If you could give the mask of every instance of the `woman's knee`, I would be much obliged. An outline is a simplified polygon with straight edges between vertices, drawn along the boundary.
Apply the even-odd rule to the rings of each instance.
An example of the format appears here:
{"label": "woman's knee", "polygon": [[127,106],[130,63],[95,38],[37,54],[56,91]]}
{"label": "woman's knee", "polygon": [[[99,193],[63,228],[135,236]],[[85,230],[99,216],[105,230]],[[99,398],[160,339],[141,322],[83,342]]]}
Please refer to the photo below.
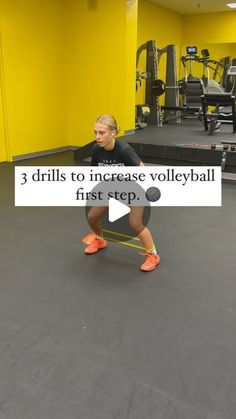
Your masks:
{"label": "woman's knee", "polygon": [[100,207],[93,206],[95,207],[91,207],[87,215],[87,220],[89,224],[99,224],[101,220],[102,216],[103,216],[107,209],[107,207],[103,206],[105,207],[98,206]]}
{"label": "woman's knee", "polygon": [[129,222],[130,226],[134,232],[138,233],[141,232],[144,227],[142,223],[142,220],[134,219],[130,218]]}
{"label": "woman's knee", "polygon": [[89,212],[87,216],[88,223],[91,224],[95,224],[99,223],[101,217],[99,217],[101,216],[97,214],[92,212]]}

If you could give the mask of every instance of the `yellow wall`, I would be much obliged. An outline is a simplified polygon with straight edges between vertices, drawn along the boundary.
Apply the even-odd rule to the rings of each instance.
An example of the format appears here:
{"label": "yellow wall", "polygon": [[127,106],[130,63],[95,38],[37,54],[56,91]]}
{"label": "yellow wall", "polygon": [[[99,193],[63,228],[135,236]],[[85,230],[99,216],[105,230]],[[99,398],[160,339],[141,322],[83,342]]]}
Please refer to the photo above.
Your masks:
{"label": "yellow wall", "polygon": [[[96,118],[103,113],[111,113],[115,115],[121,128],[121,133],[134,128],[135,76],[135,63],[137,24],[137,0],[117,0],[113,2],[106,0],[3,0],[0,4],[0,23],[2,38],[2,65],[5,78],[0,93],[5,92],[5,121],[1,111],[0,126],[0,161],[9,160],[14,156],[71,145],[80,146],[87,143],[93,139],[93,125]],[[2,103],[0,96],[0,111]]]}
{"label": "yellow wall", "polygon": [[[45,150],[66,145],[65,114],[65,79],[63,62],[65,49],[63,13],[64,3],[60,0],[2,0],[0,4],[0,23],[2,43],[2,68],[4,72],[5,112],[5,132],[7,132],[8,153],[7,160],[11,160],[12,156]],[[2,161],[6,152],[1,155]]]}
{"label": "yellow wall", "polygon": [[148,40],[156,40],[158,48],[162,48],[170,44],[176,44],[179,48],[181,44],[182,32],[182,17],[176,13],[160,7],[147,1],[143,0],[139,0],[138,13],[138,46],[144,43]]}
{"label": "yellow wall", "polygon": [[189,15],[183,16],[183,44],[196,43],[200,44],[219,43],[225,43],[236,42],[236,11],[228,11],[230,12],[214,13],[201,14],[193,15]]}
{"label": "yellow wall", "polygon": [[124,130],[131,130],[135,128],[135,97],[136,65],[137,36],[137,32],[138,4],[138,0],[128,0],[127,3],[126,28],[126,57],[125,80],[125,87],[126,91],[125,98],[125,109]]}
{"label": "yellow wall", "polygon": [[[182,40],[183,46],[182,51],[184,55],[186,50],[186,45],[196,45],[198,48],[198,55],[201,55],[201,49],[208,48],[212,59],[218,60],[223,57],[228,56],[236,57],[236,11],[229,11],[229,12],[189,15],[183,16],[183,35]],[[200,78],[203,72],[201,64],[193,63],[193,75]],[[212,71],[209,76],[212,76]]]}
{"label": "yellow wall", "polygon": [[[182,18],[179,14],[175,13],[144,0],[139,0],[138,15],[138,47],[150,40],[155,40],[157,47],[162,49],[168,45],[172,44],[176,45],[177,59],[178,62],[181,52],[182,28]],[[158,73],[158,78],[165,80],[166,62],[166,57],[165,54],[161,57]],[[143,81],[142,85],[143,87],[138,89],[136,97],[136,103],[144,103],[144,87],[145,83]],[[146,71],[145,60],[145,52],[142,52],[140,59],[139,71]]]}
{"label": "yellow wall", "polygon": [[6,103],[5,86],[4,75],[3,60],[2,47],[1,32],[0,35],[0,162],[8,160],[10,155],[7,128],[6,121],[7,123],[6,108]]}
{"label": "yellow wall", "polygon": [[106,0],[70,0],[68,4],[68,32],[67,45],[68,103],[68,143],[81,146],[94,139],[93,128],[95,120],[100,114],[111,113],[116,117],[122,129],[127,128],[127,123],[125,117],[125,90],[126,42],[126,0],[118,0],[114,1]]}

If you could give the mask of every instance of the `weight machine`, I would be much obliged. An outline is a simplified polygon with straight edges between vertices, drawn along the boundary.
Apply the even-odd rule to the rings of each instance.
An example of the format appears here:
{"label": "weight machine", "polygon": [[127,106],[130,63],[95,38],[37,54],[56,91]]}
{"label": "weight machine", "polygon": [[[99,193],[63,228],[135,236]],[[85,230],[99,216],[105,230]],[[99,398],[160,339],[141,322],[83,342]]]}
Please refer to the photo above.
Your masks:
{"label": "weight machine", "polygon": [[[187,54],[181,57],[181,61],[184,67],[184,79],[187,85],[184,105],[186,106],[188,110],[198,111],[201,106],[201,94],[208,92],[225,92],[223,82],[226,83],[227,75],[227,69],[230,65],[229,56],[219,61],[210,58],[210,55],[208,49],[201,50],[202,56],[197,55],[197,47],[193,46],[189,47],[189,45],[186,49]],[[203,73],[201,78],[193,76],[192,67],[192,62],[196,62],[203,65]],[[214,72],[212,79],[210,76],[210,69]],[[187,62],[189,65],[189,75],[187,69]],[[216,81],[217,77],[219,78],[219,82]]]}
{"label": "weight machine", "polygon": [[[219,128],[221,124],[232,124],[234,134],[236,131],[236,112],[235,97],[233,94],[235,88],[236,80],[236,66],[230,66],[227,71],[227,75],[233,79],[231,92],[225,92],[223,91],[219,92],[215,91],[211,92],[207,91],[201,96],[202,106],[202,110],[203,120],[205,131],[208,131],[208,135],[213,135]],[[214,106],[215,108],[213,112],[208,112],[208,106]]]}
{"label": "weight machine", "polygon": [[[144,79],[145,83],[145,105],[136,105],[136,128],[142,128],[148,125],[162,126],[162,123],[174,118],[180,123],[180,112],[182,109],[179,105],[179,94],[183,92],[185,83],[183,81],[179,86],[177,79],[176,52],[176,45],[169,45],[162,49],[158,48],[155,41],[147,41],[146,43],[140,46],[137,52],[136,69],[136,91]],[[160,61],[163,54],[166,54],[166,83],[162,80],[158,78],[158,73]],[[146,71],[142,72],[138,70],[141,53],[146,50]],[[159,97],[163,95],[165,92],[165,103],[162,107],[159,102]]]}

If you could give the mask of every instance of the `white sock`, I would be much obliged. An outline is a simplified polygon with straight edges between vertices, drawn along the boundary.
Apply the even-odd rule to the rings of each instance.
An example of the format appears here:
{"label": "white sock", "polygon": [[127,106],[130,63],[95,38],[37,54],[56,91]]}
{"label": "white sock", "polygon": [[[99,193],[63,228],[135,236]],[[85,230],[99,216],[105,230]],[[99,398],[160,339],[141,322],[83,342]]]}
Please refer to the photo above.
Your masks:
{"label": "white sock", "polygon": [[156,254],[158,253],[155,247],[155,245],[153,248],[149,249],[147,249],[147,253]]}

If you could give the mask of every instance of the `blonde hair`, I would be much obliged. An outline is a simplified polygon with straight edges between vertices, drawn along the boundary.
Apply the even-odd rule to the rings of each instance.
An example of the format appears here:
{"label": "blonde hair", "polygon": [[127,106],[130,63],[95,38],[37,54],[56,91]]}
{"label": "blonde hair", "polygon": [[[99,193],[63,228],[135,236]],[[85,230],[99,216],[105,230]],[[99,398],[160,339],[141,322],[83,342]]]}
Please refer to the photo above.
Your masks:
{"label": "blonde hair", "polygon": [[113,130],[117,135],[119,132],[119,127],[117,126],[117,122],[115,118],[112,115],[106,114],[99,116],[96,121],[96,123],[104,124],[105,125],[109,127],[109,129]]}

